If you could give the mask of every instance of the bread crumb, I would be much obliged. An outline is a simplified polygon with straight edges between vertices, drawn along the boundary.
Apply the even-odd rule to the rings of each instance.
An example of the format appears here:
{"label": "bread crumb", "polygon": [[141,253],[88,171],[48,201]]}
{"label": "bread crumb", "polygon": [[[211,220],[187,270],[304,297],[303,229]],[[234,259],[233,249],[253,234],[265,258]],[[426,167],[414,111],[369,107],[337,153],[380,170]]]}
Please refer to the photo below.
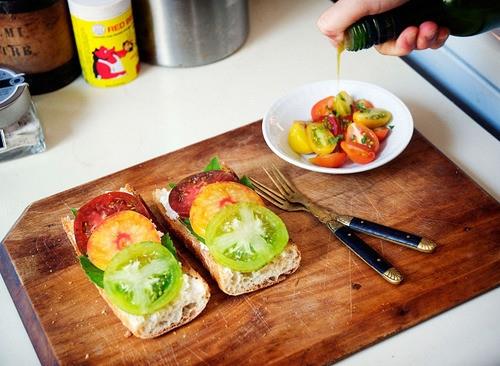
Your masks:
{"label": "bread crumb", "polygon": [[106,313],[107,315],[106,309],[103,309],[101,312],[101,314],[105,315]]}
{"label": "bread crumb", "polygon": [[131,337],[132,336],[132,332],[128,330],[124,333],[124,337],[127,338]]}
{"label": "bread crumb", "polygon": [[85,360],[89,359],[89,355],[88,352],[85,356]]}

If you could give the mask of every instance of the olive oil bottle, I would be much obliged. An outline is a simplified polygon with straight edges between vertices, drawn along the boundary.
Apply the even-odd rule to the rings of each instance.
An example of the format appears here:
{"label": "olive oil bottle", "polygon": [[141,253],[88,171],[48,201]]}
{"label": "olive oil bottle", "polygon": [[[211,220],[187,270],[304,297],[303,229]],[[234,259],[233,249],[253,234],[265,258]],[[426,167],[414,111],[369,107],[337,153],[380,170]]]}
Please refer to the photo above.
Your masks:
{"label": "olive oil bottle", "polygon": [[346,50],[355,51],[368,48],[392,39],[396,39],[405,28],[412,25],[418,25],[425,21],[433,21],[440,25],[448,28],[453,36],[471,36],[482,33],[500,26],[500,0],[410,0],[408,3],[384,13],[362,18],[346,30],[344,45]]}

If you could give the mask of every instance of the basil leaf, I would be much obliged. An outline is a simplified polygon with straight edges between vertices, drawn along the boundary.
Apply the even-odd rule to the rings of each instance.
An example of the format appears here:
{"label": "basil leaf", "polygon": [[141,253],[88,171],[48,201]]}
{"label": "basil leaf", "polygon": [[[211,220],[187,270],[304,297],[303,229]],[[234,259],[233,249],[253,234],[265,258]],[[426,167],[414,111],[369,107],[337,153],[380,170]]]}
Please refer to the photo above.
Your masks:
{"label": "basil leaf", "polygon": [[75,218],[76,218],[78,211],[76,208],[72,208],[70,209]]}
{"label": "basil leaf", "polygon": [[79,258],[80,264],[82,268],[85,272],[88,278],[96,285],[101,288],[104,288],[103,283],[103,281],[104,271],[103,271],[95,266],[86,256],[80,256]]}
{"label": "basil leaf", "polygon": [[208,165],[204,168],[204,172],[206,172],[214,170],[222,170],[219,160],[217,157],[213,157],[210,161]]}
{"label": "basil leaf", "polygon": [[165,247],[173,254],[175,258],[177,258],[176,251],[174,244],[169,234],[170,233],[165,233],[161,238],[161,244]]}
{"label": "basil leaf", "polygon": [[187,218],[180,221],[186,226],[193,236],[195,236],[198,241],[205,244],[204,238],[200,237],[197,233],[195,233],[191,226],[190,222],[191,221]]}
{"label": "basil leaf", "polygon": [[250,179],[245,175],[240,178],[240,183],[252,189],[254,189],[254,186]]}

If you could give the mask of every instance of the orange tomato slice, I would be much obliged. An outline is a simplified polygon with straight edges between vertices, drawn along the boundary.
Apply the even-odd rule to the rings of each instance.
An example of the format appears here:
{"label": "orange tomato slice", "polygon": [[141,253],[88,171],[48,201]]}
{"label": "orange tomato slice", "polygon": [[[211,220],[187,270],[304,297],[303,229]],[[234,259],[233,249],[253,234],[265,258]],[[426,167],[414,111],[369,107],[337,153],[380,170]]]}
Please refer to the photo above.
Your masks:
{"label": "orange tomato slice", "polygon": [[89,238],[87,245],[87,253],[91,262],[100,269],[104,270],[115,254],[131,244],[147,241],[156,242],[160,243],[160,236],[153,223],[146,217],[134,211],[126,210],[114,214],[106,218],[94,231]]}
{"label": "orange tomato slice", "polygon": [[244,185],[234,182],[218,182],[207,185],[203,188],[194,200],[190,210],[190,223],[195,233],[204,238],[205,238],[206,228],[209,222],[221,209],[227,205],[242,202],[252,202],[264,206],[262,199],[251,189]]}

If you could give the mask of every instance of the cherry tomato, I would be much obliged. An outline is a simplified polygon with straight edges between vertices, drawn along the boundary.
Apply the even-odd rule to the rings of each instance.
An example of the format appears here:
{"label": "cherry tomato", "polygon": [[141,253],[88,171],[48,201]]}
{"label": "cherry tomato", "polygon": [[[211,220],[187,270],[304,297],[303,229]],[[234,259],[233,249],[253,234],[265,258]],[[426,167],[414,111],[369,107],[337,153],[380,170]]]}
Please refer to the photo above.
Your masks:
{"label": "cherry tomato", "polygon": [[269,209],[254,203],[240,203],[227,206],[215,215],[207,227],[206,243],[215,260],[222,265],[240,272],[253,272],[268,264],[274,257],[281,253],[287,244],[289,239],[288,233],[285,225],[281,219]]}
{"label": "cherry tomato", "polygon": [[352,114],[352,109],[351,107],[353,103],[353,99],[352,98],[347,92],[343,91],[340,91],[336,96],[334,105],[337,116],[341,116],[339,117],[346,116]]}
{"label": "cherry tomato", "polygon": [[154,224],[146,217],[134,211],[127,210],[115,213],[104,220],[94,231],[91,235],[87,243],[87,253],[90,261],[100,269],[104,270],[113,257],[117,253],[126,247],[137,242],[148,241],[160,242],[160,236]]}
{"label": "cherry tomato", "polygon": [[363,164],[369,163],[375,159],[375,152],[364,145],[360,144],[356,142],[352,142],[342,141],[341,146],[342,150],[346,153],[350,160],[356,163]]}
{"label": "cherry tomato", "polygon": [[178,183],[172,190],[169,195],[169,203],[173,210],[177,212],[181,217],[185,218],[189,217],[192,203],[203,187],[207,185],[215,182],[230,181],[237,182],[238,178],[234,172],[223,170],[213,170],[211,171],[198,173],[185,178]]}
{"label": "cherry tomato", "polygon": [[130,194],[123,192],[109,192],[96,197],[84,205],[78,211],[74,223],[74,228],[75,238],[79,249],[82,254],[86,254],[87,250],[87,242],[90,236],[97,227],[109,216],[124,210],[130,210],[135,211],[149,218],[150,218],[149,212],[140,199]]}
{"label": "cherry tomato", "polygon": [[384,109],[378,108],[373,108],[362,111],[358,111],[353,114],[353,121],[364,125],[369,128],[374,128],[384,126],[392,119],[392,113]]}
{"label": "cherry tomato", "polygon": [[332,114],[329,115],[324,117],[323,121],[328,127],[335,137],[343,133],[342,132],[341,124],[337,118]]}
{"label": "cherry tomato", "polygon": [[106,296],[112,303],[125,312],[136,315],[143,315],[150,314],[162,308],[177,297],[182,287],[183,281],[182,270],[180,264],[169,250],[157,242],[142,242],[131,245],[113,257],[105,271],[103,280]]}
{"label": "cherry tomato", "polygon": [[374,105],[369,101],[365,99],[359,99],[354,102],[354,111],[364,111],[368,109],[374,108]]}
{"label": "cherry tomato", "polygon": [[336,168],[341,166],[345,163],[347,159],[347,155],[343,152],[334,152],[334,153],[323,155],[319,155],[315,157],[309,159],[311,163],[312,163],[319,166],[332,168]]}
{"label": "cherry tomato", "polygon": [[306,126],[304,122],[294,121],[289,131],[288,138],[288,142],[293,151],[299,154],[308,154],[313,152],[313,151],[309,144],[306,131]]}
{"label": "cherry tomato", "polygon": [[390,128],[383,126],[385,127],[378,127],[373,129],[373,131],[376,135],[379,140],[379,142],[382,142],[388,135],[390,131]]}
{"label": "cherry tomato", "polygon": [[218,182],[207,185],[203,188],[193,202],[190,212],[190,223],[195,233],[204,238],[207,225],[214,215],[221,210],[224,206],[241,202],[253,202],[260,205],[264,205],[262,199],[253,190],[242,184],[234,182]]}
{"label": "cherry tomato", "polygon": [[334,151],[337,143],[337,139],[332,133],[325,125],[324,123],[313,122],[308,124],[306,128],[307,135],[309,143],[314,153],[319,155],[328,154]]}
{"label": "cherry tomato", "polygon": [[375,133],[370,129],[361,124],[355,122],[351,123],[347,129],[345,139],[348,142],[355,142],[364,146],[375,152],[379,151],[379,141]]}
{"label": "cherry tomato", "polygon": [[334,102],[335,98],[333,96],[329,96],[319,101],[313,106],[311,110],[311,114],[312,120],[316,122],[321,121],[323,117],[327,115],[332,113],[334,106]]}

